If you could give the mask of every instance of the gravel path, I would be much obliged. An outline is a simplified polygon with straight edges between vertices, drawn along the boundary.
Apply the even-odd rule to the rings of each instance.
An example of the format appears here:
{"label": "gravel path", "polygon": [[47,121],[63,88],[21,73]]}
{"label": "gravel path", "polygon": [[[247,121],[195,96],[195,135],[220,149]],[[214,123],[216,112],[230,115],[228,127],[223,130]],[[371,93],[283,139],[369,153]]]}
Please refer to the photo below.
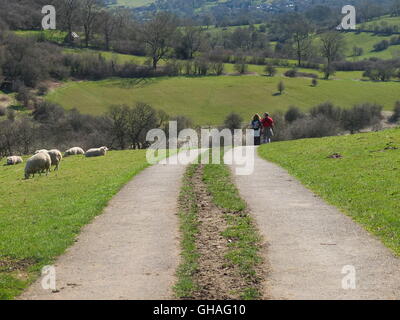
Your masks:
{"label": "gravel path", "polygon": [[[255,158],[255,172],[247,176],[235,176],[236,182],[242,196],[247,202],[252,213],[257,221],[258,227],[266,242],[264,253],[269,268],[265,290],[265,297],[275,299],[400,299],[400,260],[378,240],[345,215],[326,203],[303,186],[280,167],[261,159],[256,153]],[[345,276],[351,276],[351,273],[342,274],[344,266],[353,266],[343,271],[352,272],[354,267],[356,289],[343,289],[342,283]],[[239,147],[233,152],[242,152]],[[348,284],[353,282],[343,281]]]}
{"label": "gravel path", "polygon": [[[40,279],[23,294],[20,299],[166,299],[173,298],[172,287],[175,280],[175,271],[179,261],[178,220],[177,215],[177,201],[180,190],[181,182],[185,169],[185,165],[166,165],[158,164],[146,169],[136,176],[112,199],[102,215],[98,216],[93,222],[85,227],[79,236],[75,245],[70,248],[56,261],[57,292],[42,289]],[[192,150],[189,157],[194,160],[198,155],[198,150]]]}

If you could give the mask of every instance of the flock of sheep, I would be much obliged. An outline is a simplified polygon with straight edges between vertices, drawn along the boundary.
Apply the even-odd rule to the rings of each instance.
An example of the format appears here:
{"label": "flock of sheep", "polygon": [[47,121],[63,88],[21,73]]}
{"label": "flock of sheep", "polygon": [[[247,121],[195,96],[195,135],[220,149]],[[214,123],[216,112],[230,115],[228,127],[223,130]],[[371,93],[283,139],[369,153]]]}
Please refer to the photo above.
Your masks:
{"label": "flock of sheep", "polygon": [[[62,161],[63,157],[60,151],[56,149],[48,150],[42,149],[44,150],[37,150],[33,156],[27,160],[25,168],[25,179],[29,179],[32,174],[33,178],[35,174],[40,173],[38,174],[46,173],[46,175],[51,171],[51,167],[55,166],[54,171],[59,169],[60,162]],[[108,149],[107,147],[95,148],[90,149],[85,152],[82,148],[78,147],[74,147],[65,151],[64,156],[65,157],[76,155],[84,155],[87,157],[92,157],[105,156]],[[7,158],[6,165],[15,165],[23,163],[23,159],[18,156],[12,156]]]}

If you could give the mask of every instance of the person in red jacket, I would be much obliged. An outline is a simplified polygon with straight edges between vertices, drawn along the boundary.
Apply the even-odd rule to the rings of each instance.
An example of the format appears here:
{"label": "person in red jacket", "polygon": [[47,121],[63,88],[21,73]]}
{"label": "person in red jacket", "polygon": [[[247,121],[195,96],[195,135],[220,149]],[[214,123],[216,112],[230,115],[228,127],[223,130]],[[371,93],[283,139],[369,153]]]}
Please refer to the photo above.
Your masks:
{"label": "person in red jacket", "polygon": [[270,117],[268,113],[266,113],[265,112],[264,117],[262,120],[262,133],[263,139],[262,143],[270,143],[272,138],[274,134],[273,128],[274,130],[274,120]]}

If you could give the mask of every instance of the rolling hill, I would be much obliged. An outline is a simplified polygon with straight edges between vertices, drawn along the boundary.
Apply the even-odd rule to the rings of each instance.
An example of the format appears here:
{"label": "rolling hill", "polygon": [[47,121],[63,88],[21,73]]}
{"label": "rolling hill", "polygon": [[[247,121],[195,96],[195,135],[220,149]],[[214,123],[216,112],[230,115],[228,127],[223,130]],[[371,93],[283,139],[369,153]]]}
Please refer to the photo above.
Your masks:
{"label": "rolling hill", "polygon": [[[370,102],[375,102],[383,105],[386,109],[391,110],[395,102],[400,99],[397,82],[388,82],[382,83],[350,79],[320,80],[318,87],[312,87],[310,79],[302,78],[266,77],[254,75],[242,76],[174,77],[146,79],[115,79],[100,81],[69,82],[47,95],[48,100],[59,104],[67,109],[76,108],[83,113],[94,114],[103,114],[110,105],[121,104],[131,105],[137,102],[146,102],[158,109],[162,109],[171,115],[184,115],[190,117],[197,125],[220,125],[230,112],[237,112],[246,119],[250,118],[252,114],[267,111],[273,112],[286,110],[289,106],[294,105],[304,110],[323,102],[330,101],[342,107],[350,107],[357,103]],[[277,85],[282,79],[287,87],[282,95],[277,94]]]}

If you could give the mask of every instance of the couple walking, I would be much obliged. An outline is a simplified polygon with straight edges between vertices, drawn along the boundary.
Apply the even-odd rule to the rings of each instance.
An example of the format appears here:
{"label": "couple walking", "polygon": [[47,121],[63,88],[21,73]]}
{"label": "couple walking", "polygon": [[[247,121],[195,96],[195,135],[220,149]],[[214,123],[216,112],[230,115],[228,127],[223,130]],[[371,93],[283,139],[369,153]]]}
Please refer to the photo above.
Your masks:
{"label": "couple walking", "polygon": [[254,145],[259,145],[262,143],[270,143],[272,138],[274,134],[273,127],[274,129],[274,121],[270,116],[268,113],[264,113],[264,118],[261,118],[258,114],[254,115],[253,120],[251,123],[251,127],[254,131]]}

